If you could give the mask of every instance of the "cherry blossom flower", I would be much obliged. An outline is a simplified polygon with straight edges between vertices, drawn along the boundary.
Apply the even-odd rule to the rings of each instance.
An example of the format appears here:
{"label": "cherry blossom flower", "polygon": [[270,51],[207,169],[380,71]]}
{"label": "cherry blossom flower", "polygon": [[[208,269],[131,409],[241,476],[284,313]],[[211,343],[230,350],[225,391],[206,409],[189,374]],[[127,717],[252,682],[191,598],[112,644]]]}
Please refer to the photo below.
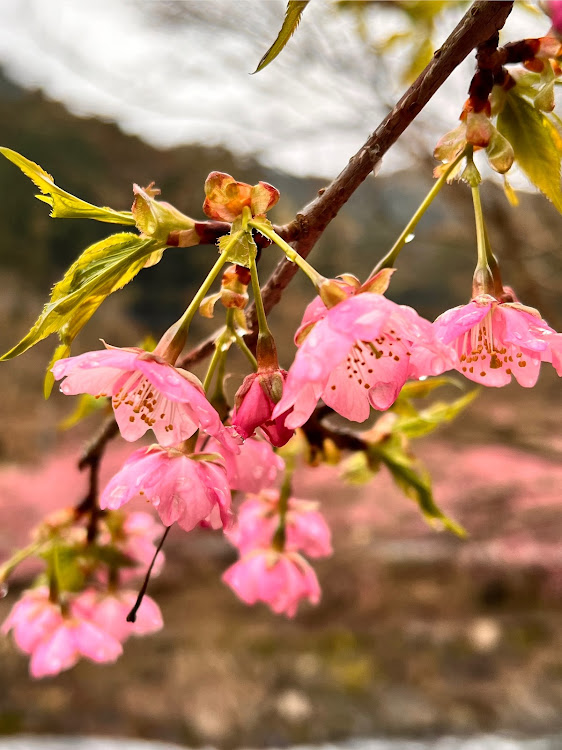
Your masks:
{"label": "cherry blossom flower", "polygon": [[349,286],[347,298],[328,309],[319,298],[308,306],[295,339],[300,346],[287,377],[282,398],[273,411],[273,419],[293,408],[293,412],[285,417],[285,427],[296,428],[307,421],[320,398],[335,411],[350,420],[362,422],[368,418],[371,406],[382,411],[389,408],[395,400],[407,379],[439,374],[454,366],[454,358],[449,348],[437,341],[431,324],[420,316],[411,308],[393,303],[382,295]]}
{"label": "cherry blossom flower", "polygon": [[457,369],[469,379],[490,386],[500,387],[510,383],[512,376],[524,387],[533,387],[538,379],[541,362],[551,362],[558,374],[562,376],[562,334],[556,333],[540,316],[536,310],[524,306],[517,302],[500,302],[489,294],[477,295],[469,304],[451,309],[437,318],[434,324],[438,338],[445,344],[452,346],[458,355]]}
{"label": "cherry blossom flower", "polygon": [[276,404],[280,400],[283,390],[283,384],[287,376],[286,371],[281,369],[269,370],[258,369],[257,373],[252,373],[245,378],[235,397],[235,406],[232,417],[232,425],[244,440],[254,434],[257,428],[261,428],[273,445],[279,447],[285,445],[295,433],[285,426],[285,419],[290,409],[272,420],[272,414]]}
{"label": "cherry blossom flower", "polygon": [[[272,487],[276,482],[284,470],[285,464],[284,460],[274,452],[271,444],[263,439],[251,437],[245,440],[239,449],[239,453],[233,456],[229,454],[224,455],[227,475],[231,489],[249,493],[257,493],[264,489]],[[221,447],[215,440],[211,439],[205,443],[205,450],[212,453],[221,453]]]}
{"label": "cherry blossom flower", "polygon": [[195,376],[183,369],[174,367],[161,357],[138,348],[117,348],[106,345],[106,349],[60,360],[51,368],[56,380],[63,379],[60,388],[63,393],[70,395],[88,393],[97,397],[111,397],[116,420],[122,435],[128,441],[136,441],[149,429],[153,430],[159,443],[166,446],[177,444],[190,437],[200,428],[213,436],[226,448],[236,452],[236,443],[232,436],[222,424],[218,414],[208,401],[201,384]]}
{"label": "cherry blossom flower", "polygon": [[[279,491],[267,490],[248,499],[239,507],[236,525],[227,533],[229,540],[244,554],[255,548],[266,548],[271,546],[280,521],[279,506]],[[299,551],[314,558],[332,555],[331,532],[323,516],[318,510],[318,503],[291,497],[287,502],[287,511],[285,517],[285,536],[284,547],[285,551]]]}
{"label": "cherry blossom flower", "polygon": [[30,672],[33,677],[38,678],[59,673],[73,667],[82,655],[97,663],[112,663],[122,654],[122,647],[120,642],[100,627],[87,620],[75,615],[62,618],[59,625],[37,644],[32,654],[30,664]]}
{"label": "cherry blossom flower", "polygon": [[152,598],[145,594],[137,611],[135,622],[127,622],[127,616],[137,601],[137,591],[125,589],[112,592],[101,592],[91,588],[78,595],[74,602],[74,611],[79,612],[91,622],[98,626],[115,639],[122,643],[131,635],[141,636],[153,633],[164,627],[161,612],[157,604]]}
{"label": "cherry blossom flower", "polygon": [[25,591],[20,598],[14,605],[9,615],[2,625],[1,632],[6,635],[12,629],[15,643],[25,653],[32,653],[46,633],[52,632],[62,621],[60,607],[49,600],[49,591],[46,585]]}
{"label": "cherry blossom flower", "polygon": [[300,555],[294,552],[279,552],[272,549],[258,549],[251,552],[225,571],[221,579],[247,604],[253,604],[259,601],[266,603],[276,613],[284,613],[291,618],[295,615],[300,601],[307,598],[312,604],[318,604],[322,592],[313,569]]}
{"label": "cherry blossom flower", "polygon": [[121,655],[122,647],[118,640],[103,629],[83,616],[71,600],[68,604],[67,614],[62,613],[60,606],[49,601],[49,592],[46,586],[23,593],[23,597],[14,607],[2,627],[3,633],[13,629],[15,642],[25,652],[31,654],[30,669],[31,675],[36,678],[57,674],[74,666],[82,655],[96,662],[113,662]]}
{"label": "cherry blossom flower", "polygon": [[218,512],[218,518],[213,514],[212,520],[225,527],[229,522],[231,497],[225,466],[217,462],[220,458],[211,454],[196,453],[188,456],[179,449],[154,445],[137,450],[130,456],[121,469],[110,481],[105,488],[100,499],[100,508],[117,509],[137,495],[143,496],[154,505],[163,523],[168,527],[176,521],[186,532],[205,521],[216,508]]}

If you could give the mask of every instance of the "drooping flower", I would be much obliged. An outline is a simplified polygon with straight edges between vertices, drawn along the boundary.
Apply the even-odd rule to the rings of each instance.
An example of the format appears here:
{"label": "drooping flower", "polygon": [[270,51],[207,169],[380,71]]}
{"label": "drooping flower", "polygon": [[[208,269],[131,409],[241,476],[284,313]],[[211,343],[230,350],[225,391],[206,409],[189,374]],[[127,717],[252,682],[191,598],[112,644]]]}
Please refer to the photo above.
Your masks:
{"label": "drooping flower", "polygon": [[70,668],[83,656],[100,663],[115,661],[122,652],[121,643],[101,627],[93,623],[76,608],[73,601],[68,602],[64,615],[59,605],[50,602],[48,588],[42,587],[25,592],[21,600],[17,602],[2,628],[3,633],[13,629],[15,643],[25,652],[31,654],[30,669],[31,675],[36,678],[53,675]]}
{"label": "drooping flower", "polygon": [[137,450],[130,456],[121,469],[110,481],[105,488],[100,499],[100,508],[117,509],[130,500],[139,495],[143,496],[154,505],[163,523],[168,527],[175,522],[187,532],[211,516],[215,526],[215,509],[218,513],[217,524],[225,526],[229,524],[231,496],[225,466],[219,462],[219,456],[199,453],[187,455],[178,449],[154,445]]}
{"label": "drooping flower", "polygon": [[49,591],[46,585],[25,591],[20,598],[14,605],[9,615],[2,625],[1,632],[5,634],[12,630],[15,643],[23,652],[31,654],[43,637],[61,624],[62,618],[60,607],[49,600]]}
{"label": "drooping flower", "polygon": [[88,393],[96,397],[111,397],[116,420],[122,435],[128,441],[136,441],[149,429],[153,430],[159,443],[166,446],[177,444],[190,437],[200,428],[212,435],[225,447],[235,451],[237,446],[231,435],[222,424],[218,414],[208,401],[200,381],[192,374],[180,368],[175,368],[162,357],[138,348],[117,348],[106,345],[106,349],[59,360],[51,369],[57,380],[63,379],[60,387],[62,392],[68,395]]}
{"label": "drooping flower", "polygon": [[274,408],[281,398],[283,391],[283,384],[287,376],[286,371],[281,369],[269,370],[260,369],[256,372],[249,375],[245,378],[235,397],[235,405],[232,417],[232,424],[244,440],[254,434],[257,428],[261,428],[274,446],[280,447],[286,444],[295,432],[285,426],[285,419],[290,410],[272,418]]}
{"label": "drooping flower", "polygon": [[30,674],[36,678],[57,674],[74,666],[82,655],[97,663],[112,663],[122,654],[122,647],[118,640],[101,628],[88,620],[75,615],[71,615],[63,618],[57,627],[38,643],[32,654],[30,664]]}
{"label": "drooping flower", "polygon": [[538,312],[517,302],[500,302],[490,294],[479,294],[466,305],[451,309],[437,318],[434,324],[438,338],[445,344],[452,346],[458,355],[457,369],[469,379],[485,385],[499,387],[510,383],[512,376],[524,387],[534,387],[539,375],[541,362],[551,362],[558,374],[562,376],[562,335],[553,330],[540,316]]}
{"label": "drooping flower", "polygon": [[299,349],[287,377],[282,398],[273,411],[273,419],[293,408],[293,413],[286,415],[285,424],[289,429],[301,426],[308,420],[320,398],[335,411],[348,419],[359,422],[366,421],[371,407],[381,410],[389,408],[395,400],[407,379],[440,374],[454,365],[451,351],[436,339],[432,325],[409,307],[395,304],[381,294],[363,290],[358,281],[356,286],[348,285],[347,298],[328,309],[320,299],[314,300],[307,309],[295,338]]}
{"label": "drooping flower", "polygon": [[264,602],[276,613],[284,613],[291,618],[295,615],[300,601],[307,598],[313,605],[319,602],[321,594],[319,583],[312,567],[296,552],[279,552],[272,549],[258,549],[251,552],[225,571],[221,579],[231,587],[240,599],[250,605],[260,601]]}
{"label": "drooping flower", "polygon": [[[235,526],[226,533],[232,544],[238,548],[243,555],[254,549],[271,547],[280,522],[279,499],[279,492],[274,490],[266,490],[257,495],[251,496],[240,505]],[[313,559],[332,555],[331,532],[323,516],[318,510],[318,503],[292,497],[287,500],[287,510],[284,520],[284,551],[302,552]]]}
{"label": "drooping flower", "polygon": [[126,618],[137,601],[137,591],[125,589],[112,592],[101,592],[94,589],[87,589],[76,597],[73,605],[74,611],[79,613],[117,640],[122,643],[131,635],[140,636],[156,632],[164,626],[160,609],[154,600],[145,594],[137,611],[135,622],[128,622]]}

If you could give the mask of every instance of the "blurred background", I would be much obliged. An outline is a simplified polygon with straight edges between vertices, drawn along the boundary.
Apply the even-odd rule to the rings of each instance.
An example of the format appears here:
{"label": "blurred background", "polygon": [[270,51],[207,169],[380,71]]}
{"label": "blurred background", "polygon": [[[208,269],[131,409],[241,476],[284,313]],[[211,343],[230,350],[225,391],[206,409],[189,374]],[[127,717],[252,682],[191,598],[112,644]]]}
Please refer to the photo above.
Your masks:
{"label": "blurred background", "polygon": [[[383,471],[368,486],[344,485],[335,468],[305,469],[297,475],[298,496],[320,499],[334,530],[335,557],[316,565],[324,596],[317,609],[303,607],[294,621],[273,616],[265,607],[245,608],[220,581],[220,573],[236,556],[219,534],[171,532],[165,572],[149,588],[163,610],[166,629],[149,639],[129,642],[119,663],[104,668],[85,662],[55,679],[30,682],[26,660],[5,637],[1,640],[0,733],[79,734],[126,736],[224,748],[282,746],[384,736],[434,737],[445,734],[472,736],[484,732],[536,737],[562,730],[562,446],[560,381],[546,365],[536,389],[509,388],[485,390],[461,418],[413,446],[433,475],[437,502],[469,531],[466,541],[430,529]],[[282,55],[262,73],[250,76],[281,25],[285,3],[273,0],[131,1],[0,0],[0,143],[41,164],[63,188],[95,204],[127,209],[132,201],[132,183],[156,182],[164,198],[195,219],[202,219],[203,183],[210,170],[227,172],[248,183],[265,180],[280,189],[282,198],[270,216],[275,223],[287,222],[347,163],[468,7],[463,2],[366,2],[315,0],[307,7],[299,30]],[[3,425],[0,435],[0,559],[6,558],[48,510],[77,503],[85,492],[86,480],[75,467],[82,443],[96,430],[102,416],[94,414],[69,433],[58,428],[74,406],[56,393],[44,402],[41,382],[55,342],[51,339],[0,367]],[[309,260],[326,276],[348,271],[363,278],[395,239],[431,185],[435,140],[456,125],[474,63],[464,64],[385,159],[380,174],[363,185],[325,233]],[[0,162],[1,350],[6,351],[29,330],[52,286],[83,248],[112,231],[106,224],[49,219],[47,207],[34,199],[34,186],[10,163]],[[444,189],[401,256],[389,295],[432,319],[449,307],[467,302],[476,255],[470,194],[458,184]],[[542,196],[523,190],[517,210],[509,206],[499,183],[484,184],[484,210],[505,280],[558,331],[562,328],[562,218]],[[99,336],[117,346],[137,344],[149,333],[157,337],[180,315],[215,257],[212,247],[167,250],[164,259],[103,305],[74,346],[73,354],[97,347]],[[295,351],[291,336],[312,293],[307,281],[298,277],[271,318],[285,367]],[[518,4],[506,27],[505,40],[545,34],[549,23],[536,9]],[[101,477],[108,479],[132,449],[116,439],[104,459]],[[24,570],[0,604],[2,620],[29,578]],[[264,276],[280,257],[271,248],[259,261]],[[193,342],[217,325],[201,319],[193,331]],[[242,378],[232,377],[232,393]]]}

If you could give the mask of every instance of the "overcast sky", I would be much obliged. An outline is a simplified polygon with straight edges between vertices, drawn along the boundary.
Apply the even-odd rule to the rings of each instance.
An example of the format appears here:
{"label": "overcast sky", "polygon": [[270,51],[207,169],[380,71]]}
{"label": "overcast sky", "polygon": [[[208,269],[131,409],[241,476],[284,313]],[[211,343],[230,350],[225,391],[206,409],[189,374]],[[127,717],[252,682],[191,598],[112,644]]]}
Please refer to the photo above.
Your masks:
{"label": "overcast sky", "polygon": [[[121,128],[161,147],[190,143],[223,144],[236,152],[257,154],[265,163],[299,174],[315,174],[330,178],[338,173],[404,89],[404,84],[395,85],[401,58],[389,58],[382,67],[363,51],[349,14],[330,12],[330,0],[313,0],[306,9],[300,28],[280,57],[270,67],[256,75],[249,75],[275,36],[282,19],[285,2],[276,0],[98,0],[94,3],[69,0],[0,0],[0,63],[7,75],[23,86],[40,88],[47,96],[62,102],[75,114],[99,116],[118,123]],[[421,138],[429,148],[441,132],[454,127],[464,100],[473,65],[472,59],[456,74],[423,116],[422,125],[403,139],[404,147],[393,149],[385,161],[386,171],[406,165]],[[506,38],[544,34],[548,27],[545,16],[522,13],[510,20]],[[374,35],[381,38],[404,27],[402,18],[389,8],[377,11]],[[452,6],[436,40],[440,44],[463,12]]]}

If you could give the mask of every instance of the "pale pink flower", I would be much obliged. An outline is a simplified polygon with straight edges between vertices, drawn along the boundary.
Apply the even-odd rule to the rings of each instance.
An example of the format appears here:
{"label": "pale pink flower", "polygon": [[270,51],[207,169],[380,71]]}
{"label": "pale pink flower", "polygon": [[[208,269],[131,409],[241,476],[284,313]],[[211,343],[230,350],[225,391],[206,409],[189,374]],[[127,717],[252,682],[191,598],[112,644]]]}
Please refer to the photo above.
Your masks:
{"label": "pale pink flower", "polygon": [[225,571],[221,579],[231,587],[240,599],[250,605],[260,601],[264,602],[276,613],[283,613],[292,618],[296,613],[299,602],[303,599],[307,599],[313,604],[318,604],[322,592],[313,569],[301,556],[293,552],[278,552],[272,549],[264,549],[251,552]]}
{"label": "pale pink flower", "polygon": [[397,305],[380,294],[349,289],[350,296],[329,309],[317,298],[308,308],[295,338],[300,347],[288,374],[282,398],[273,412],[273,419],[285,412],[292,406],[295,410],[285,418],[285,427],[294,428],[302,425],[309,419],[320,397],[332,409],[348,419],[362,423],[368,418],[371,406],[383,411],[392,405],[407,379],[439,374],[453,366],[453,360],[448,349],[436,340],[431,324],[409,307]]}
{"label": "pale pink flower", "polygon": [[175,522],[186,531],[207,520],[216,508],[218,515],[217,521],[225,525],[229,524],[231,496],[225,466],[215,461],[220,457],[206,454],[193,454],[189,456],[177,449],[154,445],[134,452],[105,488],[100,499],[100,507],[116,510],[133,498],[139,495],[143,496],[154,505],[164,525],[169,526]]}
{"label": "pale pink flower", "polygon": [[286,371],[281,369],[271,370],[260,370],[247,376],[235,396],[235,405],[232,417],[232,425],[244,440],[254,434],[257,428],[261,428],[274,446],[280,447],[286,444],[295,432],[285,427],[285,419],[290,410],[279,415],[272,420],[272,413],[283,392],[283,384],[287,376]]}
{"label": "pale pink flower", "polygon": [[201,384],[195,376],[185,370],[174,367],[161,357],[138,348],[115,348],[106,345],[106,349],[60,360],[54,364],[52,371],[56,379],[64,379],[60,387],[61,391],[68,395],[88,393],[96,397],[111,397],[116,420],[122,435],[128,441],[136,441],[149,429],[153,430],[159,443],[163,445],[175,445],[190,437],[200,428],[212,435],[227,448],[236,451],[235,442],[229,432],[223,426],[218,414],[208,401]]}
{"label": "pale pink flower", "polygon": [[[240,447],[239,453],[233,456],[228,454],[224,456],[230,489],[248,493],[257,493],[264,489],[271,487],[277,482],[285,467],[285,463],[281,457],[275,453],[270,443],[259,438],[247,438]],[[212,453],[221,453],[221,446],[215,441],[211,439],[206,442],[205,450]]]}
{"label": "pale pink flower", "polygon": [[458,358],[456,368],[471,380],[489,386],[501,387],[511,381],[512,376],[524,387],[534,387],[539,375],[541,361],[552,363],[558,374],[562,376],[562,334],[557,333],[542,319],[537,311],[515,302],[499,302],[489,294],[481,294],[465,305],[451,309],[437,318],[434,324],[438,338],[456,351]]}
{"label": "pale pink flower", "polygon": [[[235,525],[227,534],[230,541],[243,555],[255,548],[266,548],[271,546],[280,521],[279,506],[279,491],[265,490],[258,495],[248,498],[239,508]],[[285,517],[285,532],[284,551],[299,551],[314,558],[332,555],[331,532],[323,516],[318,510],[318,503],[291,497],[287,502],[287,511]]]}
{"label": "pale pink flower", "polygon": [[164,627],[161,612],[155,601],[146,594],[143,598],[141,604],[137,611],[135,622],[127,622],[127,616],[136,603],[137,597],[137,591],[127,589],[110,592],[101,592],[94,589],[87,589],[74,600],[74,611],[79,613],[117,640],[122,643],[131,635],[140,636],[153,633]]}
{"label": "pale pink flower", "polygon": [[25,653],[32,653],[42,639],[60,625],[63,619],[59,606],[49,600],[49,591],[46,585],[25,591],[20,598],[14,605],[9,615],[2,625],[1,632],[6,635],[12,629],[15,644]]}

